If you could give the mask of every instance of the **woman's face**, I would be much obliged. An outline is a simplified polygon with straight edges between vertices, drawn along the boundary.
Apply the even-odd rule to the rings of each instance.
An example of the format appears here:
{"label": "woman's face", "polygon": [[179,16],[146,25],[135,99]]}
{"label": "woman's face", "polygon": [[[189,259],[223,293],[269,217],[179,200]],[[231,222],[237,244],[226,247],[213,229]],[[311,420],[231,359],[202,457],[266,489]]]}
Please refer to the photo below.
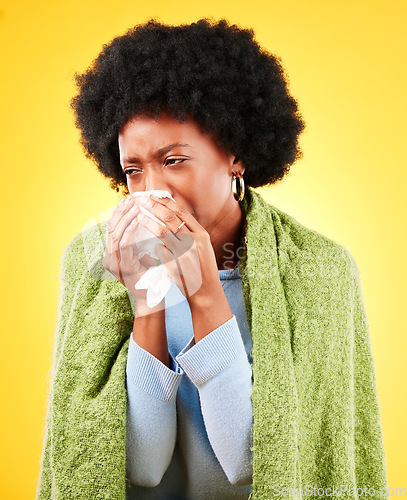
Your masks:
{"label": "woman's face", "polygon": [[139,115],[128,121],[121,131],[118,138],[121,166],[126,175],[129,193],[148,190],[167,190],[177,202],[184,206],[206,230],[215,226],[230,212],[240,208],[232,193],[232,174],[238,171],[243,173],[244,169],[240,161],[235,160],[234,156],[223,152],[209,136],[202,131],[197,123],[191,119],[180,123],[169,115],[162,113],[158,120],[146,115]]}

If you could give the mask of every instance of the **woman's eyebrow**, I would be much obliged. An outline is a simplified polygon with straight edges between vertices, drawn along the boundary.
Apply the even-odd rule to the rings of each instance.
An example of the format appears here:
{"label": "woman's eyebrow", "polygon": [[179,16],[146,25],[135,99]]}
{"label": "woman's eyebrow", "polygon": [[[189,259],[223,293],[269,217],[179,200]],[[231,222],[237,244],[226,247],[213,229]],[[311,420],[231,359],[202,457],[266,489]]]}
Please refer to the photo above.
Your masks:
{"label": "woman's eyebrow", "polygon": [[[154,158],[159,158],[174,148],[178,146],[179,147],[193,147],[188,144],[184,143],[179,143],[177,142],[161,148],[156,151],[153,155]],[[129,162],[127,163],[138,162],[139,158],[133,155],[129,156],[129,157],[122,159],[122,163]]]}

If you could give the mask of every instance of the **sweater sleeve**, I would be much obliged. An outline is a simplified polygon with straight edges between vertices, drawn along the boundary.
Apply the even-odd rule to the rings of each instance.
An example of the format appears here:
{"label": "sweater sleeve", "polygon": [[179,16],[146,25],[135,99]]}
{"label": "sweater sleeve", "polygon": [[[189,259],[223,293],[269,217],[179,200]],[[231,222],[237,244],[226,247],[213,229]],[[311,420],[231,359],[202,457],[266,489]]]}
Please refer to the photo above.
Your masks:
{"label": "sweater sleeve", "polygon": [[251,429],[253,424],[251,395],[252,387],[252,372],[235,315],[196,344],[192,338],[189,344],[175,357],[179,364],[198,389],[200,397],[201,409],[210,443],[230,483],[236,485],[246,485],[252,483],[252,436]]}
{"label": "sweater sleeve", "polygon": [[179,369],[170,353],[171,368],[169,368],[154,356],[139,346],[134,340],[131,333],[126,370],[126,379],[128,398],[126,434],[126,469],[129,480],[139,486],[153,487],[159,484],[171,461],[175,445],[176,435],[176,394],[183,372]]}

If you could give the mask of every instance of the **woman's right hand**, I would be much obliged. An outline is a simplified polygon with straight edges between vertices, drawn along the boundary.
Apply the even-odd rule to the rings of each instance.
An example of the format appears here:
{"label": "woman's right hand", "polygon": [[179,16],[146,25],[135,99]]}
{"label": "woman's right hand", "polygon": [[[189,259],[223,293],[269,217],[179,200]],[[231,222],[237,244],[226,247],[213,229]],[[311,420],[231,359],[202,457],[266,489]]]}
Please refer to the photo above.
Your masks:
{"label": "woman's right hand", "polygon": [[118,204],[107,224],[107,228],[106,249],[103,255],[103,259],[102,263],[105,269],[115,276],[128,290],[132,294],[136,300],[139,313],[145,309],[146,295],[146,290],[136,290],[135,285],[141,278],[150,266],[156,265],[156,260],[148,255],[143,256],[140,260],[136,257],[134,238],[134,234],[138,224],[137,216],[140,210],[135,202],[135,198],[131,195],[121,200]]}

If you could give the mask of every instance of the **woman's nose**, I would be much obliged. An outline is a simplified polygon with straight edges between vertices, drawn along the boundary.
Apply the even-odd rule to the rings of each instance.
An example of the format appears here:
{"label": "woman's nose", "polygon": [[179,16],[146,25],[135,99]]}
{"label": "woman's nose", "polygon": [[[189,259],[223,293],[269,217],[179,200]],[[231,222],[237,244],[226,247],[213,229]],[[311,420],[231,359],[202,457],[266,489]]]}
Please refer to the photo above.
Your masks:
{"label": "woman's nose", "polygon": [[145,181],[144,186],[144,191],[155,190],[163,190],[168,191],[169,186],[165,180],[163,173],[158,169],[147,169],[144,178]]}

